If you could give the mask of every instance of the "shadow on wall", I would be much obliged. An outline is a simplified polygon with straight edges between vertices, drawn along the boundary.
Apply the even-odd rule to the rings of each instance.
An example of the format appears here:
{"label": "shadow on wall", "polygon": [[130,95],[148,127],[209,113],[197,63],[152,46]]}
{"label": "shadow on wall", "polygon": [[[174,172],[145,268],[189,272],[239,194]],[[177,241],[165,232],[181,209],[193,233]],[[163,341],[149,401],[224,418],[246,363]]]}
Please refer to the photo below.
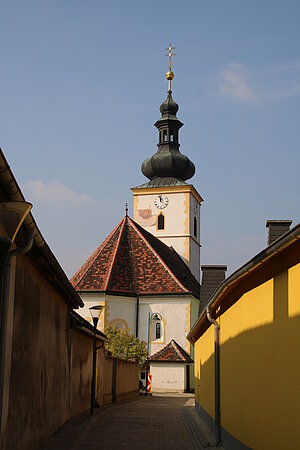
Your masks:
{"label": "shadow on wall", "polygon": [[[299,350],[300,334],[300,316],[288,317],[288,271],[273,279],[273,322],[241,333],[220,345],[220,382],[221,434],[223,446],[230,442],[231,435],[251,448],[267,450],[271,449],[296,448],[300,441],[300,429],[299,425],[300,409],[300,354]],[[197,383],[200,377],[200,405],[205,409],[214,410],[214,354],[204,364],[200,364],[200,372]],[[231,446],[225,448],[243,448],[234,446],[238,442],[231,441]],[[206,417],[211,425],[213,425],[213,419]]]}

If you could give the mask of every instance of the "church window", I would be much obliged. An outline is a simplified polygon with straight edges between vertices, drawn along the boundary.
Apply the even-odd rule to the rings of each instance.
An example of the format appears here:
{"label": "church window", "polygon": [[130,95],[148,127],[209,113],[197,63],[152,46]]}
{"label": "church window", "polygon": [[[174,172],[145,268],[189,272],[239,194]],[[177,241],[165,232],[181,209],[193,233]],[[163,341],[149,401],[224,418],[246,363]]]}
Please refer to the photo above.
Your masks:
{"label": "church window", "polygon": [[197,237],[197,219],[198,218],[194,217],[194,236]]}
{"label": "church window", "polygon": [[170,141],[173,142],[174,140],[174,134],[172,130],[170,130]]}
{"label": "church window", "polygon": [[156,332],[156,339],[160,339],[161,337],[161,324],[162,323],[158,322],[157,321],[155,330]]}
{"label": "church window", "polygon": [[163,214],[161,212],[158,217],[158,219],[157,226],[158,230],[164,230],[165,228],[165,219]]}
{"label": "church window", "polygon": [[167,130],[163,130],[163,141],[166,142],[167,142]]}

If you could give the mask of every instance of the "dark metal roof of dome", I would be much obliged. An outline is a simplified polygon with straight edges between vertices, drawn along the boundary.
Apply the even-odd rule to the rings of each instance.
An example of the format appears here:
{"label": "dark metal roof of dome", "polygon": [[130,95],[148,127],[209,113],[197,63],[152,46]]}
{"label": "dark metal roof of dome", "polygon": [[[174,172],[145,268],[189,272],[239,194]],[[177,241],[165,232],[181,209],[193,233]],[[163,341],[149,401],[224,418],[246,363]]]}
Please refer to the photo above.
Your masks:
{"label": "dark metal roof of dome", "polygon": [[172,97],[172,92],[170,89],[166,99],[160,106],[161,117],[155,124],[159,131],[159,140],[157,152],[149,158],[144,161],[141,168],[143,173],[148,179],[152,180],[157,177],[162,178],[174,178],[178,180],[184,181],[191,178],[195,173],[195,167],[192,161],[185,155],[179,151],[179,130],[184,124],[176,117],[179,107]]}

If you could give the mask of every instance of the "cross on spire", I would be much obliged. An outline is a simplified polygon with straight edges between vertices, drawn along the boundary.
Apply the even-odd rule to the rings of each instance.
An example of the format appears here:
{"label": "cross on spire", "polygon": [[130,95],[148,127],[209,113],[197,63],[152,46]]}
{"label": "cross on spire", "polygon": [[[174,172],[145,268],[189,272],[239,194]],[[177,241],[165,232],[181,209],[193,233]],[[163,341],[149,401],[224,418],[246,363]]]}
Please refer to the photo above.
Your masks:
{"label": "cross on spire", "polygon": [[171,57],[176,55],[176,53],[173,53],[172,50],[175,50],[175,47],[172,47],[171,43],[169,43],[169,47],[164,50],[168,51],[168,53],[164,56],[168,56],[169,58],[169,71],[171,71],[171,64],[172,60]]}
{"label": "cross on spire", "polygon": [[169,89],[168,89],[171,93],[171,82],[174,77],[174,73],[172,71],[172,56],[177,55],[171,51],[175,50],[175,47],[172,47],[171,43],[169,43],[169,47],[165,49],[168,53],[164,55],[169,57],[169,63],[168,72],[166,73],[166,77],[169,82]]}
{"label": "cross on spire", "polygon": [[128,204],[126,201],[125,206],[125,214],[127,218],[128,215]]}

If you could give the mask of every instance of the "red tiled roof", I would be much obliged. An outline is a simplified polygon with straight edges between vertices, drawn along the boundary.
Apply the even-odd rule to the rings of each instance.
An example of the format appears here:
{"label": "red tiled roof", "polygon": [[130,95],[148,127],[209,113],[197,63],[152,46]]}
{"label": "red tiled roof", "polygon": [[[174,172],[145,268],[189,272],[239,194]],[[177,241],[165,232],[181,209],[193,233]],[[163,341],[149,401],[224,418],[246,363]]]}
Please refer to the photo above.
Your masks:
{"label": "red tiled roof", "polygon": [[174,362],[189,363],[193,363],[193,361],[190,357],[188,353],[174,340],[171,340],[168,344],[159,351],[152,355],[149,359],[150,361],[165,362]]}
{"label": "red tiled roof", "polygon": [[146,231],[126,215],[124,218],[71,279],[72,285],[79,291],[102,291],[110,293],[134,295],[157,294],[181,294],[190,293],[199,298],[199,284],[183,261],[177,253],[154,236]]}

